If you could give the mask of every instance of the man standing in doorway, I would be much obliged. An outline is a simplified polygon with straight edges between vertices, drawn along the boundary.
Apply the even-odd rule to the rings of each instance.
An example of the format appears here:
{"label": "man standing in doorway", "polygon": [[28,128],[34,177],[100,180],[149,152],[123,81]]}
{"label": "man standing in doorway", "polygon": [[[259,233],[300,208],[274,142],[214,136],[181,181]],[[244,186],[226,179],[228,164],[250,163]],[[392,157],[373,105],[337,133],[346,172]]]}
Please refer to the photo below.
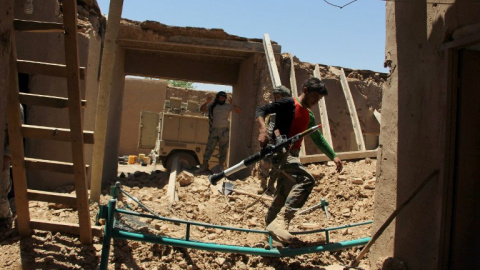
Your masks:
{"label": "man standing in doorway", "polygon": [[[303,206],[311,193],[315,184],[315,179],[300,162],[299,155],[302,140],[298,140],[285,154],[280,153],[273,160],[273,164],[280,167],[280,172],[277,182],[277,187],[275,192],[274,199],[266,214],[265,220],[268,230],[274,239],[284,244],[292,243],[294,237],[288,232],[288,225],[293,218],[297,210]],[[259,142],[262,147],[268,143],[269,139],[267,128],[265,124],[265,116],[276,112],[275,129],[279,130],[280,135],[289,138],[315,125],[315,118],[310,108],[318,103],[328,92],[323,82],[317,78],[311,78],[306,80],[302,87],[302,94],[297,98],[282,98],[281,100],[259,107],[256,112],[256,117],[259,128]],[[317,130],[310,135],[316,146],[332,160],[334,161],[338,172],[342,171],[343,166],[341,161],[336,154],[328,144],[322,134]]]}
{"label": "man standing in doorway", "polygon": [[212,155],[216,145],[218,142],[219,148],[219,169],[223,171],[225,164],[229,143],[229,134],[230,124],[229,120],[230,112],[241,113],[242,111],[240,107],[234,104],[232,98],[228,96],[228,103],[226,103],[227,99],[227,95],[225,91],[221,91],[216,94],[215,99],[211,95],[207,97],[206,101],[200,108],[201,112],[208,113],[209,123],[209,135],[205,152],[203,158],[203,162],[198,172],[206,172],[209,168],[208,162]]}

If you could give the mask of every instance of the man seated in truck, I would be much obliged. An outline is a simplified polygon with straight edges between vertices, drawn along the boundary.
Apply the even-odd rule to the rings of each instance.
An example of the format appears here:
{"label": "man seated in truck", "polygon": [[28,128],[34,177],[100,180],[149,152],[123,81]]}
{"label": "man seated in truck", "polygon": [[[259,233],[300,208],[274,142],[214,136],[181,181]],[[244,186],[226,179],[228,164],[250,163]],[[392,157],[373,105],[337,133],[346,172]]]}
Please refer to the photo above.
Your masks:
{"label": "man seated in truck", "polygon": [[242,112],[241,108],[233,103],[232,97],[228,97],[228,103],[226,103],[227,99],[227,95],[225,91],[221,91],[216,94],[215,99],[211,95],[207,97],[206,102],[200,107],[200,111],[207,113],[208,111],[209,125],[209,135],[205,152],[203,158],[203,162],[200,168],[197,172],[203,172],[208,171],[208,162],[212,155],[216,145],[218,142],[219,148],[219,169],[223,172],[229,145],[229,134],[230,124],[229,120],[230,112],[240,113]]}

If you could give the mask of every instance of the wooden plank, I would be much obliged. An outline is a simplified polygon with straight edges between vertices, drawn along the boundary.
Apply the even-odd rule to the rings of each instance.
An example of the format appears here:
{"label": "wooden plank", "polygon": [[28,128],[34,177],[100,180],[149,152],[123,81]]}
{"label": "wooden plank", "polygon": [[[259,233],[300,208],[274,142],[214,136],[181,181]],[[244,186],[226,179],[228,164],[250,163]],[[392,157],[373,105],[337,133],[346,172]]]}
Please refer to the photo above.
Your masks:
{"label": "wooden plank", "polygon": [[[79,224],[59,222],[48,221],[46,220],[32,219],[30,223],[32,228],[39,230],[59,232],[72,234],[79,235],[80,227],[79,229]],[[91,226],[92,229],[91,234],[98,237],[103,237],[103,230],[101,226]]]}
{"label": "wooden plank", "polygon": [[[331,147],[333,150],[333,143],[329,122],[327,109],[326,104],[325,97],[320,100],[320,101],[318,105],[319,106],[320,118],[322,126],[322,133],[327,142]],[[314,73],[314,77],[315,77],[321,80],[320,69],[319,71],[319,66],[317,63],[315,66]]]}
{"label": "wooden plank", "polygon": [[362,151],[366,150],[360,124],[356,110],[355,104],[353,99],[351,93],[343,68],[341,70],[340,79],[342,87],[347,103],[353,128],[355,135],[356,141],[358,148],[358,150]]}
{"label": "wooden plank", "polygon": [[[347,152],[343,152],[337,153],[337,155],[341,160],[345,160],[360,159],[369,157],[370,158],[376,158],[377,156],[377,151],[376,149],[374,150],[357,151]],[[300,159],[301,163],[310,163],[321,162],[330,161],[330,158],[328,157],[324,154],[315,154],[317,155],[313,155],[301,156]]]}
{"label": "wooden plank", "polygon": [[458,50],[469,46],[474,45],[480,42],[480,33],[475,33],[457,39],[452,41],[447,42],[442,44],[439,49],[441,50],[456,49]]}
{"label": "wooden plank", "polygon": [[[70,142],[72,141],[71,137],[71,133],[69,129],[50,127],[30,125],[23,124],[22,127],[22,133],[25,138],[32,138],[52,140],[61,141],[66,141]],[[92,144],[94,143],[93,131],[83,131],[83,139],[85,143]]]}
{"label": "wooden plank", "polygon": [[280,86],[281,84],[280,78],[278,70],[275,59],[274,54],[269,35],[270,34],[266,33],[264,34],[263,43],[267,62],[273,87]]}
{"label": "wooden plank", "polygon": [[72,143],[71,145],[73,160],[73,169],[74,177],[80,228],[80,241],[84,244],[92,244],[92,235],[89,206],[87,177],[85,167],[84,145],[83,138],[83,126],[81,104],[81,96],[79,66],[79,61],[77,33],[77,7],[76,0],[62,0],[63,14],[63,19],[65,30],[65,55],[68,95],[70,102],[68,108]]}
{"label": "wooden plank", "polygon": [[[290,70],[290,85],[293,96],[297,97],[302,94],[299,91],[299,90],[303,92],[303,89],[297,89],[297,85],[295,71],[294,65],[293,56],[290,52],[289,54],[290,62],[291,63]],[[305,140],[302,140],[300,151],[300,156],[302,156],[306,155],[305,144]]]}
{"label": "wooden plank", "polygon": [[[13,11],[12,2],[9,0],[0,0],[0,14],[4,14],[0,22],[0,36],[4,38],[0,44],[0,145],[2,145],[8,132],[5,128],[7,121],[7,98],[8,94],[10,62],[9,61],[11,45],[11,41],[10,37],[13,30],[12,25],[13,15]],[[3,162],[4,152],[4,148],[3,145],[0,149],[0,164],[4,164]]]}
{"label": "wooden plank", "polygon": [[179,161],[178,157],[175,157],[172,163],[172,166],[169,178],[169,180],[167,192],[167,196],[169,199],[170,203],[173,203],[175,200],[176,202],[176,190],[175,192],[176,184],[176,180],[178,172],[178,165]]}
{"label": "wooden plank", "polygon": [[375,108],[374,113],[374,115],[380,125],[381,123],[381,115]]}
{"label": "wooden plank", "polygon": [[35,21],[27,20],[23,20],[15,19],[14,22],[14,26],[15,30],[19,31],[32,32],[59,32],[63,33],[64,32],[64,28],[62,23],[48,22]]}
{"label": "wooden plank", "polygon": [[291,63],[290,72],[290,86],[292,93],[295,97],[298,97],[301,93],[302,92],[298,92],[297,85],[296,77],[295,72],[293,56],[290,52],[289,54],[290,62]]}
{"label": "wooden plank", "polygon": [[[39,21],[27,20],[14,19],[14,29],[17,31],[25,32],[48,33],[53,33],[57,32],[64,33],[64,26],[62,23],[50,22]],[[77,31],[81,31],[82,30],[82,26],[81,25],[77,25]]]}
{"label": "wooden plank", "polygon": [[23,138],[21,128],[22,121],[19,98],[18,75],[16,61],[16,53],[15,38],[13,28],[13,17],[10,23],[12,23],[11,40],[11,51],[9,59],[10,72],[9,73],[9,88],[7,100],[7,116],[9,139],[12,165],[14,185],[15,200],[17,215],[17,223],[19,234],[22,236],[27,236],[31,234],[30,217],[28,200],[27,195],[27,181],[25,169],[24,154],[24,149]]}
{"label": "wooden plank", "polygon": [[[27,93],[19,93],[20,97],[19,96],[21,104],[36,106],[41,106],[55,108],[68,108],[69,102],[68,98],[52,96]],[[86,100],[82,100],[81,103],[82,108],[86,107]]]}
{"label": "wooden plank", "polygon": [[36,190],[29,189],[27,190],[28,198],[29,200],[34,201],[38,201],[49,202],[67,205],[71,206],[76,207],[76,196],[74,195],[61,193],[51,192]]}
{"label": "wooden plank", "polygon": [[[70,174],[74,173],[74,163],[49,160],[30,158],[26,157],[25,160],[25,167],[32,170],[44,170],[62,173]],[[89,166],[85,164],[85,172],[86,172]]]}
{"label": "wooden plank", "polygon": [[[60,77],[67,77],[67,72],[66,65],[60,64],[42,62],[38,62],[26,60],[17,60],[17,64],[18,72],[22,73],[33,74]],[[86,72],[84,67],[79,67],[78,73],[80,74],[80,79],[84,80]]]}
{"label": "wooden plank", "polygon": [[103,174],[103,170],[106,147],[107,123],[109,111],[110,98],[116,55],[116,45],[123,5],[123,0],[110,1],[108,19],[103,50],[102,54],[101,69],[99,83],[98,98],[94,132],[96,137],[96,142],[93,147],[92,164],[90,201],[99,202]]}

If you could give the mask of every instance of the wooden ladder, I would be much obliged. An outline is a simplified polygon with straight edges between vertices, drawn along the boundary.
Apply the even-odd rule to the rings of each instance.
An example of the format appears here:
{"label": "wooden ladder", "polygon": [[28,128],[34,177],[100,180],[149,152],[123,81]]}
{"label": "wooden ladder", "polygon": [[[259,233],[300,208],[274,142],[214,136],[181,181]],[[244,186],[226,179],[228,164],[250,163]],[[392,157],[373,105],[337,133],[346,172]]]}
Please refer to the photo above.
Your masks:
{"label": "wooden ladder", "polygon": [[[15,37],[13,30],[11,36],[11,51],[9,61],[9,83],[7,113],[8,130],[12,161],[18,230],[21,236],[31,235],[33,229],[64,232],[79,235],[83,244],[92,244],[92,235],[101,235],[100,227],[91,225],[87,176],[84,153],[84,143],[93,143],[93,132],[83,132],[82,107],[86,105],[85,101],[81,99],[80,80],[85,78],[85,68],[79,68],[79,59],[77,37],[77,5],[75,0],[63,0],[63,23],[56,23],[20,20],[14,20],[13,26],[16,31],[39,32],[59,32],[64,33],[65,53],[65,65],[21,60],[17,59]],[[48,170],[56,172],[74,174],[75,195],[27,189],[26,169],[37,170]],[[24,156],[23,138],[29,138],[64,141],[71,142],[73,163],[29,158]],[[33,74],[39,74],[66,78],[68,98],[32,94],[20,93],[18,83],[18,72]],[[56,108],[68,108],[69,121],[70,129],[28,125],[22,124],[20,108],[20,103],[33,106],[40,106]],[[33,219],[30,218],[29,205],[30,200],[58,203],[70,206],[77,206],[79,224],[67,223]]]}

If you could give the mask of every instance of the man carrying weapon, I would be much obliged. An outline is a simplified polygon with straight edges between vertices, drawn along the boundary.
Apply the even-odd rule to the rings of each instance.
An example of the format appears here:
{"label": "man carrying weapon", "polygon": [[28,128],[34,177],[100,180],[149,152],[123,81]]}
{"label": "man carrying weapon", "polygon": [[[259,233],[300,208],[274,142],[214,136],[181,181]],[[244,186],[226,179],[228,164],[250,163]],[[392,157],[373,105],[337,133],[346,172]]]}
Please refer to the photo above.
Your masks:
{"label": "man carrying weapon", "polygon": [[[272,162],[277,167],[280,172],[278,177],[277,184],[273,202],[269,208],[265,218],[266,228],[276,240],[282,243],[287,244],[292,242],[294,238],[288,231],[288,227],[289,223],[293,218],[297,210],[301,208],[305,203],[314,187],[315,179],[300,162],[299,155],[302,138],[290,146],[284,154],[278,154],[272,158]],[[320,99],[328,94],[326,87],[320,79],[316,78],[311,78],[306,80],[302,87],[302,93],[298,98],[284,98],[278,101],[259,107],[256,112],[256,119],[259,126],[259,141],[261,146],[265,147],[270,140],[265,122],[265,117],[270,114],[276,113],[275,127],[281,135],[289,138],[298,133],[315,126],[315,118],[310,108],[318,103]],[[343,166],[341,161],[333,150],[328,144],[318,129],[309,134],[319,149],[335,162],[338,173],[342,170]]]}
{"label": "man carrying weapon", "polygon": [[[261,194],[267,191],[269,195],[273,195],[275,190],[275,183],[276,179],[270,175],[272,167],[269,156],[259,162],[259,170],[260,188],[257,193]],[[285,97],[291,97],[291,90],[281,84],[280,86],[275,87],[272,92],[275,102]],[[270,114],[265,118],[265,122],[267,129],[268,134],[271,139],[275,139],[272,135],[274,131],[275,121],[275,114]],[[270,143],[275,144],[275,140],[271,140]]]}

